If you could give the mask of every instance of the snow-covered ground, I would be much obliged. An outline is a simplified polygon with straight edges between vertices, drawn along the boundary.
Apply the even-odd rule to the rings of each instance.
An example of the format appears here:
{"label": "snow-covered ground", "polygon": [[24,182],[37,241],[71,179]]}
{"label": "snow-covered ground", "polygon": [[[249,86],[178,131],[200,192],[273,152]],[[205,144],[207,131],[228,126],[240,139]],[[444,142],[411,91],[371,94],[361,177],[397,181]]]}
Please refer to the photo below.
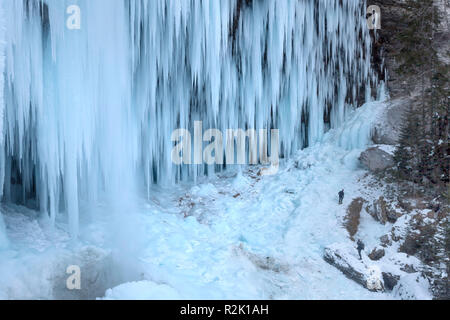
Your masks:
{"label": "snow-covered ground", "polygon": [[[377,187],[367,189],[362,182],[367,173],[359,164],[358,157],[368,144],[373,121],[386,105],[380,101],[366,104],[353,113],[343,127],[329,132],[320,143],[299,152],[289,160],[283,161],[277,175],[260,177],[257,173],[260,168],[252,167],[242,171],[231,170],[193,185],[181,185],[168,189],[154,187],[149,201],[139,200],[137,206],[131,211],[113,218],[100,214],[83,223],[78,244],[70,241],[63,221],[59,222],[56,230],[46,228],[46,221],[37,219],[29,210],[9,206],[2,209],[9,244],[7,249],[0,251],[0,298],[58,298],[63,289],[65,266],[82,254],[85,264],[93,256],[109,270],[102,281],[95,280],[96,289],[80,297],[103,298],[92,292],[105,289],[104,299],[389,299],[398,298],[396,294],[371,292],[349,279],[323,259],[325,247],[338,243],[350,243],[348,232],[343,225],[346,209],[353,199],[361,195],[377,197]],[[367,239],[366,252],[378,244],[378,240],[392,225],[381,226],[369,216],[362,215],[358,236]],[[345,188],[344,205],[338,205],[338,191]],[[425,284],[421,298],[427,298]],[[83,255],[87,249],[97,254]],[[101,267],[94,270],[101,275]]]}

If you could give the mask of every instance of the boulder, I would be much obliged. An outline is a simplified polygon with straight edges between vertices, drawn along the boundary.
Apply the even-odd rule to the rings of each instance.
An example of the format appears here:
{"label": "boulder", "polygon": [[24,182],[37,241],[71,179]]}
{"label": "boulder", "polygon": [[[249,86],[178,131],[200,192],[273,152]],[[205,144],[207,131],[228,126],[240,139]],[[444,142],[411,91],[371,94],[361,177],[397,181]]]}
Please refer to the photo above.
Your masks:
{"label": "boulder", "polygon": [[384,257],[385,255],[385,250],[382,248],[377,247],[372,250],[372,251],[368,256],[371,260],[376,261],[377,261]]}
{"label": "boulder", "polygon": [[378,172],[394,166],[395,162],[393,156],[389,153],[383,150],[378,147],[373,147],[368,149],[361,154],[359,159],[363,166],[372,172]]}
{"label": "boulder", "polygon": [[357,254],[356,248],[342,244],[334,244],[324,249],[324,260],[338,269],[343,272],[345,276],[371,291],[384,291],[384,286],[381,270],[376,266],[368,266],[356,257],[355,253]]}

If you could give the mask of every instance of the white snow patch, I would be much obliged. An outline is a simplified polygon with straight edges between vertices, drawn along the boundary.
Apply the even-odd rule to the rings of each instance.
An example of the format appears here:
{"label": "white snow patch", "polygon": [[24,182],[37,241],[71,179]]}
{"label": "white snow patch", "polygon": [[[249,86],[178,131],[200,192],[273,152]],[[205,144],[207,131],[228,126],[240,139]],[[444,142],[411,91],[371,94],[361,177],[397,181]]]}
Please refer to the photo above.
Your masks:
{"label": "white snow patch", "polygon": [[171,300],[181,300],[182,298],[176,290],[166,285],[162,284],[161,285],[150,281],[141,281],[139,282],[132,282],[123,284],[116,287],[112,289],[108,289],[103,300]]}

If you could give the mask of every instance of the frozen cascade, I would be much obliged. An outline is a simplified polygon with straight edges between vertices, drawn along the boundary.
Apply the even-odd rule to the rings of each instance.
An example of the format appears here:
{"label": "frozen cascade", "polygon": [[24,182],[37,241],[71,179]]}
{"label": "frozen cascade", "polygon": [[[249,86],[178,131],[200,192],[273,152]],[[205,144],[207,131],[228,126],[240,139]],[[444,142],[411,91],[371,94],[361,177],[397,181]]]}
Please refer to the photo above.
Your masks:
{"label": "frozen cascade", "polygon": [[[3,96],[4,80],[5,56],[5,24],[4,13],[2,5],[0,3],[0,198],[1,200],[3,190],[2,185],[3,187],[4,172],[5,168],[4,151],[4,102]],[[6,246],[7,242],[5,231],[5,228],[2,215],[0,213],[0,249]]]}
{"label": "frozen cascade", "polygon": [[[6,37],[6,62],[3,106],[0,94],[0,117],[4,107],[4,120],[0,122],[0,178],[4,201],[32,205],[48,215],[53,223],[59,211],[66,211],[72,235],[77,236],[80,205],[86,203],[96,203],[101,199],[118,206],[128,205],[130,198],[155,183],[173,183],[212,173],[222,167],[192,166],[176,166],[171,163],[172,132],[180,127],[192,130],[195,120],[202,120],[204,128],[231,129],[280,129],[280,151],[284,156],[320,140],[328,129],[339,127],[347,113],[359,103],[370,100],[371,90],[378,82],[370,66],[370,37],[366,25],[364,0],[268,1],[232,0],[228,1],[172,0],[114,0],[46,0],[2,0],[7,32],[0,28],[0,34]],[[76,3],[81,9],[81,30],[66,29],[66,8]],[[2,58],[0,41],[0,71],[2,71]]]}

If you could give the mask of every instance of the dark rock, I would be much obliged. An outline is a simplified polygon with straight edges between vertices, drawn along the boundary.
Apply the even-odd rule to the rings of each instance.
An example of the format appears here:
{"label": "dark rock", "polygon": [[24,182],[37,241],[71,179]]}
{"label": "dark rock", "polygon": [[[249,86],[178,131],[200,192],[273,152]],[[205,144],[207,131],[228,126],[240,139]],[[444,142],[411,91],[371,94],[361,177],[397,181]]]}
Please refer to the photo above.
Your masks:
{"label": "dark rock", "polygon": [[378,172],[394,166],[395,163],[392,155],[384,151],[377,147],[373,147],[368,149],[361,154],[359,159],[363,165],[365,167],[372,172]]}
{"label": "dark rock", "polygon": [[374,248],[372,252],[368,255],[371,260],[376,261],[377,261],[384,257],[385,253],[385,250],[381,248]]}
{"label": "dark rock", "polygon": [[382,273],[384,284],[385,289],[389,291],[392,291],[397,284],[400,279],[400,277],[396,275],[391,275],[393,274],[389,273],[382,272]]}

